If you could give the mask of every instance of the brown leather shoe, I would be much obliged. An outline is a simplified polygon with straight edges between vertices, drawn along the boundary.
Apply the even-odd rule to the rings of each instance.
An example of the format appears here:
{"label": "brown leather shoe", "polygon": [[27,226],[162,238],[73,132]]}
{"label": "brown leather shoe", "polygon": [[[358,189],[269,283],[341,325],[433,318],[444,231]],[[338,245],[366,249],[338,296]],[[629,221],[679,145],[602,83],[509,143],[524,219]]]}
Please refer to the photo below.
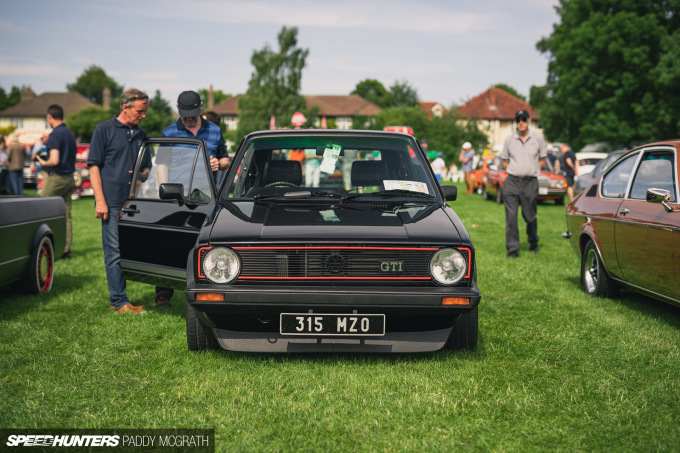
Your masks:
{"label": "brown leather shoe", "polygon": [[127,304],[118,309],[115,310],[115,312],[122,313],[131,312],[135,314],[147,313],[146,312],[141,306],[135,306],[129,303],[127,303]]}

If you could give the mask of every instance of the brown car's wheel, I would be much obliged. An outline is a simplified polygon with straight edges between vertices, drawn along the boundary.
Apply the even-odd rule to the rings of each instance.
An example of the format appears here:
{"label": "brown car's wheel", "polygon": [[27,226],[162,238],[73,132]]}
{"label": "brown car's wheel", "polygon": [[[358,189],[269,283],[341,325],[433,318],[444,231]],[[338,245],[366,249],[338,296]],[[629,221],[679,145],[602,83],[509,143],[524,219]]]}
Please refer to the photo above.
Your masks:
{"label": "brown car's wheel", "polygon": [[581,282],[586,293],[591,296],[598,297],[606,297],[613,296],[616,291],[616,286],[609,276],[600,257],[596,247],[592,240],[587,243],[583,253],[581,267]]}
{"label": "brown car's wheel", "polygon": [[187,303],[186,310],[186,327],[188,348],[190,351],[213,350],[220,349],[219,345],[213,334],[212,329],[206,326],[198,319],[196,311],[189,303]]}
{"label": "brown car's wheel", "polygon": [[28,266],[23,278],[23,287],[25,291],[31,294],[45,293],[50,291],[53,283],[54,273],[54,265],[55,259],[53,245],[49,236],[43,234],[37,246],[32,252]]}
{"label": "brown car's wheel", "polygon": [[462,350],[467,349],[472,350],[476,348],[478,340],[478,309],[476,306],[474,309],[460,316],[454,325],[453,330],[444,348],[447,350]]}

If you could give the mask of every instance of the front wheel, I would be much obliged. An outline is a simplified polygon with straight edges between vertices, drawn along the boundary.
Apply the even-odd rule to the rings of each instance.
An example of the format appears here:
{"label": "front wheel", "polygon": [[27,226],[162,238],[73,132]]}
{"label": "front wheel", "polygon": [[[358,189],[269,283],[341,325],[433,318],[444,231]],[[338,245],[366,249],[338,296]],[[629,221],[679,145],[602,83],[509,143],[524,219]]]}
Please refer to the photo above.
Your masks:
{"label": "front wheel", "polygon": [[581,282],[586,293],[587,294],[594,297],[608,297],[614,295],[616,290],[615,284],[609,276],[600,257],[594,242],[591,239],[587,244],[583,252],[581,267]]}
{"label": "front wheel", "polygon": [[444,348],[447,350],[473,350],[476,348],[478,340],[478,307],[475,308],[460,316],[453,326],[453,330]]}
{"label": "front wheel", "polygon": [[36,248],[32,252],[28,266],[23,278],[23,286],[26,292],[33,294],[45,293],[50,291],[53,283],[55,258],[53,246],[51,239],[47,235],[43,235],[40,240]]}
{"label": "front wheel", "polygon": [[199,320],[195,309],[187,301],[186,312],[186,328],[188,349],[191,351],[212,350],[218,350],[219,346],[213,334],[212,329],[206,326]]}

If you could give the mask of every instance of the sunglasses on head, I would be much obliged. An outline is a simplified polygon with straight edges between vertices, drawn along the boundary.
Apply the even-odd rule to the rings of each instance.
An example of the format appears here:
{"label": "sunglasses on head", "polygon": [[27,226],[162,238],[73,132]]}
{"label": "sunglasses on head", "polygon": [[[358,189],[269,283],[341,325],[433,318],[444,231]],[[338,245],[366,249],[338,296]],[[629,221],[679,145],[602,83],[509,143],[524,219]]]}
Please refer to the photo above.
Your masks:
{"label": "sunglasses on head", "polygon": [[516,122],[528,122],[528,118],[526,117],[516,117]]}

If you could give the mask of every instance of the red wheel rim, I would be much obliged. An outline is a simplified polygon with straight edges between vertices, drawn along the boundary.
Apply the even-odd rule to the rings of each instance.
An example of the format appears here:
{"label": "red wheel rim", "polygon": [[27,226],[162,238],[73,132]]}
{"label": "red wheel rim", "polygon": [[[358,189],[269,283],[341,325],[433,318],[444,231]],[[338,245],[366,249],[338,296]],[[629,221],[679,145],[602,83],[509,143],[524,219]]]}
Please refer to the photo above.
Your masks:
{"label": "red wheel rim", "polygon": [[53,261],[54,263],[53,251],[48,240],[41,242],[38,259],[37,275],[40,291],[45,292],[51,288],[53,276]]}

